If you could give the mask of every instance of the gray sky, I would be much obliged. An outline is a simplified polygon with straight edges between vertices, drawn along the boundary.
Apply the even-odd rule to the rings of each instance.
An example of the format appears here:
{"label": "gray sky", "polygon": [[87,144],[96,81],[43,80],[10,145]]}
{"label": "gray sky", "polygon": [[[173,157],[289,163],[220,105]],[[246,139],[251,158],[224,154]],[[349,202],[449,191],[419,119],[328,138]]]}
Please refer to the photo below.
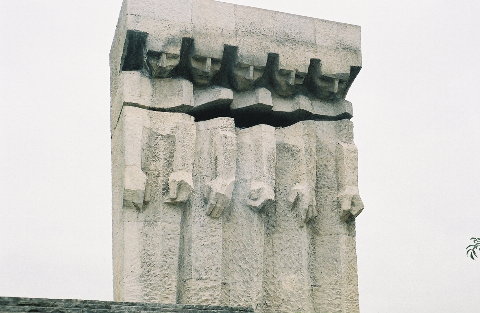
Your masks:
{"label": "gray sky", "polygon": [[[359,148],[360,187],[366,209],[358,219],[358,254],[361,309],[363,313],[477,313],[480,303],[480,262],[467,259],[465,249],[471,236],[480,236],[480,102],[478,96],[480,85],[480,4],[478,0],[326,1],[322,0],[268,1],[237,0],[229,2],[361,25],[364,67],[347,97],[354,104],[356,141]],[[99,299],[112,300],[111,237],[111,213],[108,54],[122,0],[0,0],[0,228],[0,296]]]}

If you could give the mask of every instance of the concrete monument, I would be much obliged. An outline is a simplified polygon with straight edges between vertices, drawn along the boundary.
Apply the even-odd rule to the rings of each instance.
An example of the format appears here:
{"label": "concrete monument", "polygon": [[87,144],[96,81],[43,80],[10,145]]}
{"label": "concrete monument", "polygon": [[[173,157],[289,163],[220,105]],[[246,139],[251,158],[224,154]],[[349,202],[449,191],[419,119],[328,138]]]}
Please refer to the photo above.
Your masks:
{"label": "concrete monument", "polygon": [[359,311],[355,243],[355,219],[363,209],[357,182],[357,150],[353,142],[352,104],[344,99],[361,67],[360,28],[356,26],[207,0],[124,0],[110,55],[111,77],[111,122],[112,144],[114,293],[116,301],[128,301],[253,307],[256,312],[317,313],[353,313]]}

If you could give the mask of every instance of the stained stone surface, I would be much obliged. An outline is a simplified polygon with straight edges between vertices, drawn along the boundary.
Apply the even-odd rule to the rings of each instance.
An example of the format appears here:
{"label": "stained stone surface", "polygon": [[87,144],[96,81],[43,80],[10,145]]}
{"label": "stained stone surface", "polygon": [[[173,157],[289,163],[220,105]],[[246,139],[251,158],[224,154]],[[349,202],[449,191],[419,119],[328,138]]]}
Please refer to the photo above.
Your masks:
{"label": "stained stone surface", "polygon": [[346,100],[347,93],[361,67],[360,28],[355,26],[206,0],[124,0],[110,56],[111,74],[111,98],[114,296],[116,301],[152,302],[156,303],[252,307],[256,312],[273,313],[354,313],[359,311],[355,243],[355,219],[364,210],[358,187],[358,152],[353,141],[352,104]]}

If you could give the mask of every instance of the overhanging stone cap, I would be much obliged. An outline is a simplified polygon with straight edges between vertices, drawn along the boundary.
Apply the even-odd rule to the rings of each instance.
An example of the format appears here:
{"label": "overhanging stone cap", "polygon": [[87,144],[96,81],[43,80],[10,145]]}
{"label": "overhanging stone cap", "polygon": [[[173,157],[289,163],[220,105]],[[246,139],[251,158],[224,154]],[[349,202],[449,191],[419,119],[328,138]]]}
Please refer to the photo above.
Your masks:
{"label": "overhanging stone cap", "polygon": [[[279,68],[288,71],[307,73],[311,58],[322,60],[322,72],[332,76],[350,73],[351,66],[361,67],[360,27],[358,26],[249,7],[208,0],[124,0],[123,6],[119,22],[119,29],[141,31],[149,34],[146,44],[146,50],[175,54],[179,54],[183,37],[193,38],[195,42],[194,56],[222,59],[225,44],[238,47],[238,63],[262,68],[266,65],[269,52],[279,54]],[[116,37],[125,34],[117,29]],[[118,63],[118,55],[115,60],[110,60]],[[116,38],[115,42],[122,39]]]}
{"label": "overhanging stone cap", "polygon": [[110,54],[111,82],[111,127],[114,129],[123,106],[128,105],[152,110],[189,113],[199,120],[224,116],[236,117],[236,122],[242,125],[241,117],[256,116],[255,122],[286,126],[302,120],[336,120],[352,117],[352,105],[345,99],[349,89],[361,68],[360,27],[352,25],[208,0],[124,0]]}

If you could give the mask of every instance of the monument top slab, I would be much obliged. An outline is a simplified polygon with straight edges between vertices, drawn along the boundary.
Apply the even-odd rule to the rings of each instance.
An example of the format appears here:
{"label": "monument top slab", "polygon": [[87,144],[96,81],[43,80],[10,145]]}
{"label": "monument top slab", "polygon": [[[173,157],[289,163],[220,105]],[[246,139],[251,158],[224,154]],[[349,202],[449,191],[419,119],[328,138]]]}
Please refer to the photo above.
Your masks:
{"label": "monument top slab", "polygon": [[181,0],[173,1],[151,0],[124,0],[111,53],[111,59],[116,60],[114,53],[118,51],[116,42],[125,38],[124,31],[131,30],[147,33],[146,50],[176,55],[180,53],[183,37],[193,38],[195,42],[194,55],[198,58],[212,58],[213,62],[222,59],[225,45],[238,47],[238,62],[246,66],[265,67],[269,54],[273,53],[279,55],[279,69],[307,73],[311,58],[321,60],[323,73],[335,76],[344,76],[349,73],[352,66],[361,67],[361,39],[359,26],[301,16],[209,0]]}
{"label": "monument top slab", "polygon": [[353,141],[353,106],[346,98],[349,89],[361,69],[360,28],[356,26],[207,0],[124,0],[110,56],[111,68],[111,98],[114,297],[119,301],[133,301],[251,307],[257,313],[299,312],[305,313],[326,312],[359,313],[355,240],[355,220],[364,208],[358,189],[357,149]]}

